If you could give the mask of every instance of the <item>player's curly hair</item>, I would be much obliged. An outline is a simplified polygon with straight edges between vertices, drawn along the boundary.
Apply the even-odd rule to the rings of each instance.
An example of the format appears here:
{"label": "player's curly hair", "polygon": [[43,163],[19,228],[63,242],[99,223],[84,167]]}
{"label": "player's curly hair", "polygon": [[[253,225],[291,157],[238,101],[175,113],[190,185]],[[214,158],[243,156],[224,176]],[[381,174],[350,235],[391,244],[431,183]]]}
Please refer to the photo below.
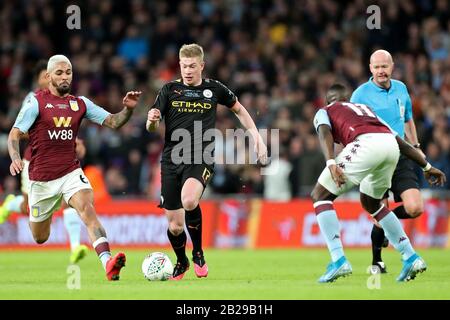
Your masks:
{"label": "player's curly hair", "polygon": [[195,43],[192,44],[185,44],[180,48],[179,53],[179,58],[185,57],[188,58],[199,57],[202,62],[204,58],[204,53],[203,48],[199,45]]}

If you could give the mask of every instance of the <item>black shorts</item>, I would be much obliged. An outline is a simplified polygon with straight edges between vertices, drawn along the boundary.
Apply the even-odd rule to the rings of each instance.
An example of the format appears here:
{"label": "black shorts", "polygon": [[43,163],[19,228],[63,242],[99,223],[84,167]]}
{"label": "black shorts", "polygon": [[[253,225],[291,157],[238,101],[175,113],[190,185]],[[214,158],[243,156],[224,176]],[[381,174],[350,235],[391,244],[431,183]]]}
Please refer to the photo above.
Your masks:
{"label": "black shorts", "polygon": [[200,181],[205,188],[211,179],[214,173],[214,169],[213,166],[205,164],[177,165],[170,163],[161,163],[161,198],[160,207],[169,210],[176,210],[182,208],[181,195],[182,188],[185,182],[189,178],[194,178]]}
{"label": "black shorts", "polygon": [[417,175],[414,168],[415,164],[412,160],[400,154],[400,157],[392,179],[392,185],[390,189],[385,193],[384,198],[389,198],[389,190],[393,192],[395,202],[402,202],[400,195],[405,191],[409,189],[419,189],[419,183]]}

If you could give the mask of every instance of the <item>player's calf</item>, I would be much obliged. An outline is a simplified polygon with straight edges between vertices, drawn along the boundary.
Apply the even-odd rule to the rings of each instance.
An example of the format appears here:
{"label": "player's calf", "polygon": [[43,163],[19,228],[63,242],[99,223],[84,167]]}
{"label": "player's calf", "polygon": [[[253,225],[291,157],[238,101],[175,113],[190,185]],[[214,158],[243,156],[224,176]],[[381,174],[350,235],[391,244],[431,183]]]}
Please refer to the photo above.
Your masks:
{"label": "player's calf", "polygon": [[50,227],[51,219],[44,220],[46,221],[35,223],[37,222],[31,222],[30,220],[30,228],[33,238],[37,244],[41,244],[45,243],[48,239],[50,235]]}

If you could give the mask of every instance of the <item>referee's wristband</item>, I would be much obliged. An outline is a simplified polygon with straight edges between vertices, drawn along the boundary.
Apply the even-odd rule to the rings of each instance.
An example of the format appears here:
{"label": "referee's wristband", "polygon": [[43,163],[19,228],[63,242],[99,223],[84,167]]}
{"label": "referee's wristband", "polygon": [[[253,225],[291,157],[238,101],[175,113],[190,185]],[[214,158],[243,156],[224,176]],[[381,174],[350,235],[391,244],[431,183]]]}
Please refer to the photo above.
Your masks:
{"label": "referee's wristband", "polygon": [[336,165],[336,163],[335,159],[330,159],[326,161],[326,166],[329,167],[332,165]]}
{"label": "referee's wristband", "polygon": [[426,165],[426,166],[421,169],[425,172],[429,171],[432,167],[430,163],[428,161]]}

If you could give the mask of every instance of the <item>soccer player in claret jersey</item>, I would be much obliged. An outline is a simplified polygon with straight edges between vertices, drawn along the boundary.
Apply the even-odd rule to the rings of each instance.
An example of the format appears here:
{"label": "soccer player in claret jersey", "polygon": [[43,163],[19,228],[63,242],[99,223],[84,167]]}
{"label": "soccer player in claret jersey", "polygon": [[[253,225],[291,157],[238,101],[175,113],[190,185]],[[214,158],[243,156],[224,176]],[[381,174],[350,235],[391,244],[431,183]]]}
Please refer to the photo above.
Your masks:
{"label": "soccer player in claret jersey", "polygon": [[[185,222],[193,244],[193,258],[195,274],[199,277],[206,277],[208,273],[208,267],[205,261],[202,246],[202,217],[199,201],[207,184],[213,175],[214,163],[206,160],[203,156],[212,141],[202,134],[215,127],[216,108],[219,103],[233,111],[245,129],[249,131],[255,143],[255,149],[259,161],[264,164],[267,160],[267,149],[251,117],[247,111],[239,102],[233,92],[217,80],[202,78],[202,72],[205,64],[203,59],[204,55],[202,47],[196,44],[182,45],[179,52],[181,75],[182,79],[167,83],[162,87],[154,104],[148,113],[148,117],[146,126],[148,131],[154,131],[158,126],[161,119],[165,118],[165,144],[161,164],[162,187],[161,194],[161,206],[164,208],[169,221],[168,237],[177,257],[177,262],[174,269],[172,280],[181,280],[189,268],[189,261],[185,253],[186,235],[184,229]],[[189,137],[187,144],[180,143],[178,133],[187,132]],[[180,148],[188,151],[182,155],[183,159],[180,164],[179,159],[174,159],[174,154],[179,154]]]}
{"label": "soccer player in claret jersey", "polygon": [[[0,208],[0,224],[6,221],[12,212],[16,212],[24,214],[28,214],[28,202],[29,176],[28,169],[31,158],[31,148],[27,141],[27,145],[22,158],[24,166],[21,175],[21,187],[22,195],[16,196],[13,194],[8,195]],[[80,244],[81,226],[81,221],[75,209],[68,207],[66,203],[63,203],[63,215],[64,225],[68,233],[71,250],[70,263],[76,263],[80,260],[87,254],[88,249],[85,245]],[[31,97],[43,90],[48,89],[48,80],[46,76],[47,70],[47,61],[41,60],[36,63],[33,72],[33,83],[35,90],[28,93],[29,94],[23,99],[22,108]],[[84,158],[86,149],[82,140],[77,138],[75,150],[78,159]],[[24,140],[28,140],[28,135],[26,134],[21,137]]]}
{"label": "soccer player in claret jersey", "polygon": [[[333,202],[337,197],[355,186],[360,185],[361,204],[383,228],[387,237],[396,250],[400,252],[403,262],[403,267],[396,281],[408,281],[414,279],[417,274],[426,270],[426,265],[424,261],[414,250],[397,217],[382,202],[383,195],[391,185],[391,179],[401,153],[415,162],[423,168],[425,176],[430,184],[441,185],[446,181],[445,174],[430,165],[416,149],[401,138],[379,119],[366,105],[349,103],[347,99],[347,91],[343,85],[336,84],[331,87],[327,94],[327,106],[320,109],[314,119],[314,125],[318,133],[322,150],[327,160],[327,166],[323,171],[311,195],[321,232],[325,239],[332,259],[325,273],[318,280],[322,283],[335,281],[339,277],[351,274],[352,268],[345,256],[340,238],[340,228]],[[335,158],[333,148],[335,142],[345,146],[341,153]]]}
{"label": "soccer player in claret jersey", "polygon": [[32,153],[29,168],[30,183],[29,196],[30,228],[35,241],[40,244],[44,243],[49,237],[52,214],[59,208],[62,199],[78,212],[88,231],[89,236],[106,272],[107,280],[118,280],[121,268],[125,265],[126,258],[124,253],[119,253],[112,257],[105,231],[98,219],[93,204],[93,190],[88,180],[83,173],[75,153],[75,141],[82,119],[86,118],[98,124],[117,129],[124,125],[130,118],[139,98],[141,92],[128,92],[123,99],[123,110],[115,114],[111,114],[85,97],[76,97],[69,94],[72,81],[72,65],[68,58],[62,55],[55,55],[49,59],[47,67],[47,78],[49,82],[49,89],[30,97],[20,112],[10,132],[8,140],[8,148],[11,159],[10,171],[13,176],[20,173],[23,169],[23,163],[19,151],[19,141],[22,134],[28,133]]}

